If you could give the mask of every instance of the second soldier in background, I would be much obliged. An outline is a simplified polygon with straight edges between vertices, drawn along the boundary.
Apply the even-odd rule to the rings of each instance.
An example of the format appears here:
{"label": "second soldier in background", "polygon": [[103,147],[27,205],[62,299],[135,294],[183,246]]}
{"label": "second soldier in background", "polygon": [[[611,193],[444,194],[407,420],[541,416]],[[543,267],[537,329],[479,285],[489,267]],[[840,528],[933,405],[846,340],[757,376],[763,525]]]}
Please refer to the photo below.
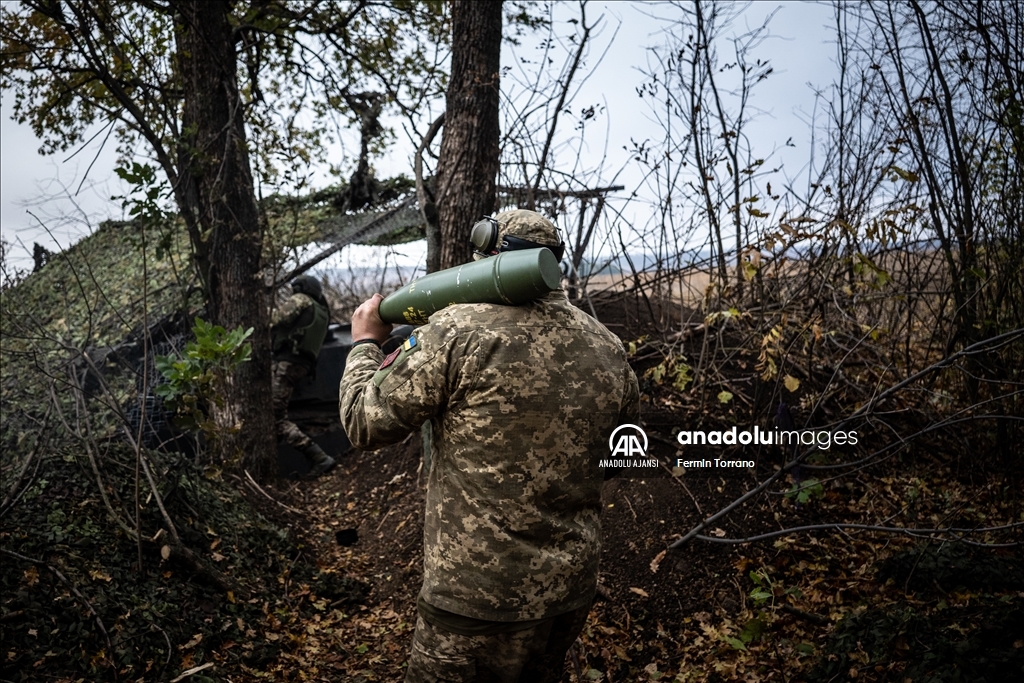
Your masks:
{"label": "second soldier in background", "polygon": [[295,389],[302,379],[315,372],[318,356],[327,332],[330,317],[328,304],[319,281],[308,275],[302,275],[292,281],[292,294],[274,311],[271,330],[273,349],[273,403],[278,441],[287,443],[305,456],[310,467],[309,476],[317,477],[335,467],[335,459],[329,455],[294,423],[288,419],[288,404]]}

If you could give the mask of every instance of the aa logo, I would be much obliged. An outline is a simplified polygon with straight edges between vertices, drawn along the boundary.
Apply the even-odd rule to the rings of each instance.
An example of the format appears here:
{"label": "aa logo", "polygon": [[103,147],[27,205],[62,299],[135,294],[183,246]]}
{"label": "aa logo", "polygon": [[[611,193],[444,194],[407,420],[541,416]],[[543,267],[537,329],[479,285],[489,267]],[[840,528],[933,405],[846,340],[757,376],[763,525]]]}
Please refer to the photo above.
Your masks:
{"label": "aa logo", "polygon": [[648,446],[648,440],[644,431],[638,426],[631,424],[623,424],[616,428],[612,433],[609,439],[609,446],[611,453],[611,457],[645,457]]}

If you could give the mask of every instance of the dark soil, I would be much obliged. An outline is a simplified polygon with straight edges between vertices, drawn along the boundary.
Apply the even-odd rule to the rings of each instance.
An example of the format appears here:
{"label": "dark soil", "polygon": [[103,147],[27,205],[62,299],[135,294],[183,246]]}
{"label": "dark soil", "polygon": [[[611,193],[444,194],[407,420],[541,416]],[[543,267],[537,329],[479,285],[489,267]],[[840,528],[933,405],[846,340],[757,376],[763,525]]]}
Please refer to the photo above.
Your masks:
{"label": "dark soil", "polygon": [[[737,585],[734,565],[741,553],[733,547],[701,544],[663,554],[668,545],[700,521],[707,514],[741,494],[750,482],[740,478],[695,480],[687,485],[669,476],[646,479],[613,479],[605,485],[601,585],[588,628],[592,640],[601,640],[601,629],[610,629],[623,647],[658,638],[658,633],[678,632],[694,613],[721,610],[736,612],[749,588]],[[424,479],[419,469],[421,449],[418,433],[403,443],[374,452],[350,451],[331,474],[312,484],[294,483],[292,491],[316,520],[307,526],[308,539],[323,564],[360,578],[371,586],[363,610],[394,611],[406,628],[384,632],[362,657],[349,652],[344,671],[374,680],[401,680],[404,659],[411,641],[411,625],[415,620],[415,602],[422,578],[422,532]],[[593,668],[607,672],[610,680],[620,680],[652,662],[665,662],[659,649],[651,649],[624,661],[596,646],[577,653],[580,673]],[[762,525],[741,510],[731,520],[748,532]],[[350,540],[354,528],[359,539],[352,545],[338,545],[338,535]],[[381,652],[395,652],[381,659]]]}

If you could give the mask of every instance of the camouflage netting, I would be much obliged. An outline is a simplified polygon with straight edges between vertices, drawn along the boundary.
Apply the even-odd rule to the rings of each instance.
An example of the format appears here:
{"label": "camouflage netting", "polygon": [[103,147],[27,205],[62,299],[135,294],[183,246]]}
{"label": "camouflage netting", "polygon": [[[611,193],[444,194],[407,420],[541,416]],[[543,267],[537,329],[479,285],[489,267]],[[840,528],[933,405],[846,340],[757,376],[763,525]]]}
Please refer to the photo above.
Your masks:
{"label": "camouflage netting", "polygon": [[[92,399],[88,404],[91,415],[83,424],[89,424],[96,438],[111,437],[115,428],[117,407],[136,393],[136,376],[125,372],[107,377],[107,390],[90,373],[86,352],[97,367],[125,366],[135,359],[141,360],[141,340],[144,323],[151,323],[179,308],[197,308],[199,301],[187,260],[187,246],[182,238],[171,242],[168,253],[160,258],[150,249],[143,264],[140,232],[129,223],[107,222],[76,245],[52,257],[44,267],[4,292],[0,322],[0,408],[3,412],[2,440],[4,454],[1,461],[5,474],[11,471],[30,449],[47,437],[60,437],[61,416],[80,415],[85,405],[72,388],[80,385]],[[60,401],[61,415],[53,409],[52,400]]]}

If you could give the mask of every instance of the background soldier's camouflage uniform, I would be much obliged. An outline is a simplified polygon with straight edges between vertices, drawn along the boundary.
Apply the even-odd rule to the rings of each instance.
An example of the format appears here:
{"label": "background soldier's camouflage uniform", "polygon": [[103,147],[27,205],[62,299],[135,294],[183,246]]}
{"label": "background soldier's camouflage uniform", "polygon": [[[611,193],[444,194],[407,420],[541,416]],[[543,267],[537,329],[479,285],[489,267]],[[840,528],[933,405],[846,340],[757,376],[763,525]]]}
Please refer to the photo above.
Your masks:
{"label": "background soldier's camouflage uniform", "polygon": [[[273,311],[271,330],[275,345],[272,372],[272,389],[273,405],[278,440],[287,443],[305,456],[313,473],[317,474],[328,469],[334,462],[318,445],[293,422],[288,419],[288,405],[294,390],[316,365],[317,355],[308,350],[300,351],[303,346],[319,350],[326,333],[326,310],[316,311],[316,307],[327,308],[306,293],[293,293]],[[298,332],[299,339],[292,339],[293,332]]]}
{"label": "background soldier's camouflage uniform", "polygon": [[310,437],[303,432],[296,424],[288,419],[288,406],[295,389],[301,380],[308,375],[308,368],[304,365],[287,361],[274,361],[272,371],[272,399],[278,439],[290,445],[301,453],[305,454],[316,446]]}
{"label": "background soldier's camouflage uniform", "polygon": [[[309,366],[315,366],[320,346],[326,336],[327,328],[326,320],[329,316],[326,311],[326,306],[305,293],[293,293],[277,306],[273,312],[271,323],[271,329],[276,359],[286,359],[296,362],[302,362]],[[313,335],[306,345],[310,348],[302,356],[297,348],[304,346],[306,332]],[[321,308],[322,324],[317,324],[317,307]],[[301,330],[300,339],[292,339],[295,330]]]}

